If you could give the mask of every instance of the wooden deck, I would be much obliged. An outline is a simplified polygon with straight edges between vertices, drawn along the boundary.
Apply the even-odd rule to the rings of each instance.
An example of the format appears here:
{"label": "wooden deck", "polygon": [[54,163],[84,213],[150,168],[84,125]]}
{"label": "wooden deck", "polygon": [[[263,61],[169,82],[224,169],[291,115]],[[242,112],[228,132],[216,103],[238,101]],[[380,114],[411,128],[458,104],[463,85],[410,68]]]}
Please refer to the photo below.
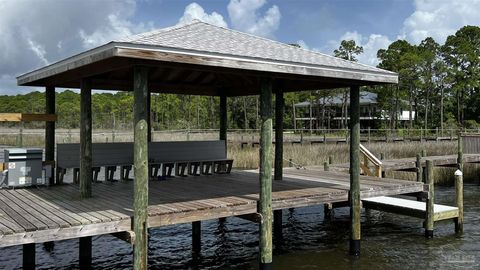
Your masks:
{"label": "wooden deck", "polygon": [[[99,183],[93,184],[93,198],[80,200],[78,187],[72,183],[59,186],[23,189],[0,189],[0,247],[59,240],[127,231],[131,230],[133,210],[133,182]],[[150,198],[148,212],[148,227],[154,227],[210,219],[256,213],[259,187],[259,175],[253,172],[235,171],[230,174],[205,176],[176,177],[165,181],[150,181]],[[336,202],[346,202],[348,197],[349,175],[337,172],[325,172],[315,169],[300,170],[286,169],[283,181],[273,181],[273,209],[294,208]],[[423,191],[423,184],[393,179],[382,179],[371,177],[361,177],[361,197],[365,198],[417,192]]]}
{"label": "wooden deck", "polygon": [[[382,160],[382,171],[386,172],[391,171],[415,171],[416,167],[416,158],[415,157],[411,158],[392,159]],[[426,160],[432,160],[434,166],[445,167],[456,167],[457,163],[457,155],[445,155],[441,156],[430,156],[422,157],[422,167],[426,167]],[[463,163],[480,163],[480,154],[463,154]],[[330,170],[344,172],[348,172],[349,168],[348,162],[343,164],[330,164]]]}

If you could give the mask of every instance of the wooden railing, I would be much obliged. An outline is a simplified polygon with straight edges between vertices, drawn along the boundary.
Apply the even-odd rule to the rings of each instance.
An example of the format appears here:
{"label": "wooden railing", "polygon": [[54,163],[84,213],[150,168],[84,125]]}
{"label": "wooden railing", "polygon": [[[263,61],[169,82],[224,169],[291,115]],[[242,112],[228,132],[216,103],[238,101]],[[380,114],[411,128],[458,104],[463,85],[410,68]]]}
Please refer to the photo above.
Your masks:
{"label": "wooden railing", "polygon": [[[366,175],[371,176],[382,177],[382,162],[369,151],[366,147],[361,144],[360,145],[360,150],[361,154],[363,157],[363,162],[360,163],[361,169],[363,174]],[[370,167],[370,163],[374,166],[374,171],[372,172]]]}

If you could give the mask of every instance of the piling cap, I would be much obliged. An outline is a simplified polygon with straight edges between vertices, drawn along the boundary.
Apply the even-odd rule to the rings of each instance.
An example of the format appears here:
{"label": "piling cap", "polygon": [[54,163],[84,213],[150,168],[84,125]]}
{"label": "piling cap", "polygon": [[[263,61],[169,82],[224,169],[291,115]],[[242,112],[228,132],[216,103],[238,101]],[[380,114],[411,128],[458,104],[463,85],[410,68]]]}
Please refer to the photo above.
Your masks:
{"label": "piling cap", "polygon": [[463,174],[461,170],[457,169],[454,174],[456,176],[463,176]]}

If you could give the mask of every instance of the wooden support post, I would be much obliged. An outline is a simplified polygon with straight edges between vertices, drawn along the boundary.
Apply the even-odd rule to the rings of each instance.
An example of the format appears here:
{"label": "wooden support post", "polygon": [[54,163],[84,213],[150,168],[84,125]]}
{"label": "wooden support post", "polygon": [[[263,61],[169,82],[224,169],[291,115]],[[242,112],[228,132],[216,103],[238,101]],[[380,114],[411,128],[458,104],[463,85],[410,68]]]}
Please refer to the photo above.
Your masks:
{"label": "wooden support post", "polygon": [[150,90],[148,90],[146,106],[148,107],[146,109],[147,117],[146,117],[148,129],[147,137],[147,141],[150,142],[152,141],[152,127],[151,120],[152,122],[151,115],[151,94]]}
{"label": "wooden support post", "polygon": [[90,236],[86,236],[88,237],[83,237],[79,238],[79,265],[80,269],[91,269],[92,255],[92,237]]}
{"label": "wooden support post", "polygon": [[[47,121],[45,125],[45,161],[54,161],[55,157],[55,121]],[[46,100],[45,109],[45,114],[55,114],[55,87],[46,87],[45,96]],[[52,166],[51,171],[51,176],[48,180],[48,184],[51,185],[55,184],[55,179],[54,166]]]}
{"label": "wooden support post", "polygon": [[275,239],[280,242],[283,240],[283,213],[282,209],[278,209],[280,210],[274,210],[273,213],[274,220],[273,223],[274,229],[273,227]]}
{"label": "wooden support post", "polygon": [[368,143],[372,142],[371,141],[371,130],[369,126],[368,128]]}
{"label": "wooden support post", "polygon": [[456,205],[458,209],[459,213],[458,214],[458,218],[455,219],[455,232],[458,233],[463,233],[464,214],[463,201],[463,174],[461,170],[457,170],[455,173],[455,179]]}
{"label": "wooden support post", "polygon": [[283,176],[283,125],[284,103],[284,99],[282,90],[277,90],[276,94],[275,107],[275,151],[274,174],[274,180],[282,180]]}
{"label": "wooden support post", "polygon": [[458,136],[458,152],[457,163],[457,167],[462,173],[463,171],[463,166],[464,168],[463,159],[463,145],[461,133],[459,133]]}
{"label": "wooden support post", "polygon": [[328,162],[329,164],[333,164],[333,157],[331,154],[328,158]]}
{"label": "wooden support post", "polygon": [[[328,219],[332,217],[332,215],[333,205],[330,203],[326,203],[328,204],[324,204],[324,219]],[[324,164],[324,171],[329,171],[329,164],[331,164],[330,161],[331,156],[329,156],[329,162],[325,161]]]}
{"label": "wooden support post", "polygon": [[[274,180],[283,180],[283,127],[284,105],[284,96],[282,90],[277,90],[275,98],[275,149],[274,172]],[[282,218],[283,214],[281,209],[273,211],[273,217],[274,235],[276,240],[281,241],[283,238],[282,226],[283,222]]]}
{"label": "wooden support post", "polygon": [[361,212],[360,189],[360,103],[359,86],[352,86],[350,89],[350,164],[350,189],[349,196],[351,220],[350,254],[356,256],[360,256],[361,223]]}
{"label": "wooden support post", "polygon": [[431,160],[427,160],[426,163],[426,172],[427,184],[429,188],[429,193],[426,205],[426,211],[425,232],[425,237],[429,238],[433,238],[434,222],[434,190],[433,167],[433,163]]}
{"label": "wooden support post", "polygon": [[416,181],[418,182],[422,182],[423,172],[423,168],[421,162],[421,156],[422,155],[418,154],[416,156]]}
{"label": "wooden support post", "polygon": [[36,247],[35,243],[31,243],[27,244],[24,244],[23,247],[23,268],[24,270],[28,270],[32,269],[33,270],[35,269],[36,259],[36,253],[35,249]]}
{"label": "wooden support post", "polygon": [[[221,94],[220,97],[219,112],[220,110],[220,120],[219,127],[220,125],[219,132],[219,139],[224,141],[225,145],[225,156],[227,155],[228,151],[227,135],[228,121],[227,100],[227,98],[225,94]],[[227,219],[224,217],[219,219],[219,222],[224,223]],[[225,171],[225,167],[220,170]]]}
{"label": "wooden support post", "polygon": [[381,152],[383,153],[380,153],[380,160],[384,160],[385,158],[385,153]]}
{"label": "wooden support post", "polygon": [[88,198],[92,196],[92,115],[91,92],[91,83],[89,79],[86,78],[81,80],[81,95],[80,106],[81,106],[80,117],[80,173],[79,171],[80,193],[82,198]]}
{"label": "wooden support post", "polygon": [[262,78],[261,81],[260,106],[261,125],[260,148],[260,172],[259,176],[260,180],[260,195],[258,207],[259,214],[261,215],[260,230],[260,269],[272,269],[272,186],[272,115],[272,83],[270,79]]}
{"label": "wooden support post", "polygon": [[421,153],[421,154],[422,157],[426,157],[427,155],[427,153],[425,149],[423,149]]}
{"label": "wooden support post", "polygon": [[329,171],[329,164],[326,160],[324,163],[324,171]]}
{"label": "wooden support post", "polygon": [[200,254],[201,250],[201,221],[195,221],[193,222],[192,223],[192,249],[193,253],[198,254],[196,255]]}
{"label": "wooden support post", "polygon": [[148,145],[147,138],[148,136],[147,111],[148,79],[148,69],[145,67],[136,66],[133,71],[134,91],[134,173],[135,177],[134,186],[134,221],[133,228],[135,235],[134,260],[134,270],[145,270],[148,268],[147,259],[148,254],[147,221],[148,215],[147,211],[148,201]]}

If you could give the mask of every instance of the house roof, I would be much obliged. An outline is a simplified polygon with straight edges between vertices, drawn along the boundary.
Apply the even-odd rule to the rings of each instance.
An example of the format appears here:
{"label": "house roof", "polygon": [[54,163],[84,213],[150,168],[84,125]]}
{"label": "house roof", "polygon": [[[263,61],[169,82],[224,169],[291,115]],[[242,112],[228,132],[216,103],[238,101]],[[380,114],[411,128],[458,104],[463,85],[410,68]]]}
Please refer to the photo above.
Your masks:
{"label": "house roof", "polygon": [[[18,85],[71,87],[79,85],[80,78],[94,77],[93,88],[100,89],[127,90],[131,85],[131,78],[124,79],[134,65],[148,65],[157,71],[149,75],[155,88],[190,89],[193,94],[195,89],[215,89],[226,88],[247,89],[255,84],[255,78],[263,76],[275,78],[286,91],[293,91],[340,87],[351,85],[366,85],[398,82],[398,77],[396,73],[349,61],[241,32],[208,24],[200,21],[194,21],[190,23],[157,30],[112,41],[106,44],[17,77]],[[250,93],[245,89],[243,95]]]}
{"label": "house roof", "polygon": [[[336,95],[318,99],[315,103],[315,105],[318,104],[323,104],[328,107],[329,106],[339,106],[343,104],[344,100],[344,95],[341,93]],[[361,91],[360,94],[360,104],[361,106],[373,104],[378,104],[377,99],[378,95],[376,93],[365,91]],[[310,106],[310,102],[308,101],[298,103],[294,104],[296,107],[306,107]],[[350,101],[349,98],[349,93],[347,93],[346,102],[348,105]]]}

